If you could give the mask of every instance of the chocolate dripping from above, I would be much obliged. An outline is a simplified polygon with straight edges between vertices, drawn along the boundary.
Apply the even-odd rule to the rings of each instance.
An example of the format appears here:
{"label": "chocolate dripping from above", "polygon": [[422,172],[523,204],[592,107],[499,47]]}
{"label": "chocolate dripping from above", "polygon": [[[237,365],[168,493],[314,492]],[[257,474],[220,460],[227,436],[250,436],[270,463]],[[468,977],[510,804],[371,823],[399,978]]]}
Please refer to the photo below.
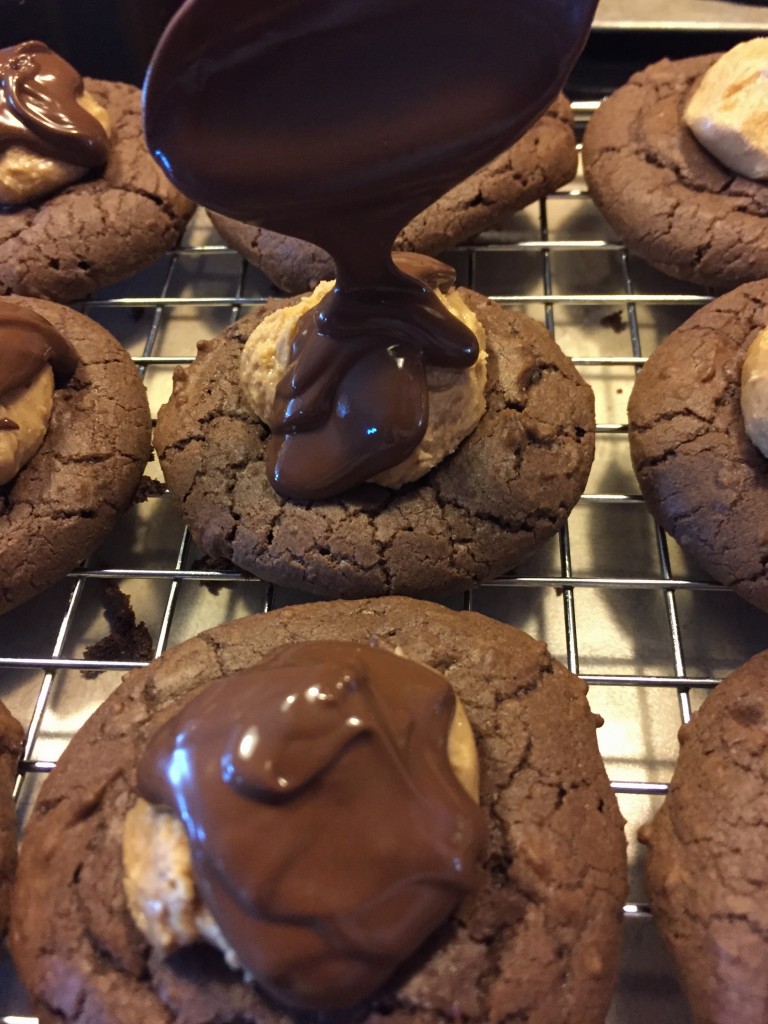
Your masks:
{"label": "chocolate dripping from above", "polygon": [[472,366],[478,356],[478,343],[473,333],[447,310],[434,293],[430,279],[451,286],[455,278],[452,269],[431,259],[409,254],[406,274],[400,268],[404,261],[388,252],[374,276],[369,266],[353,267],[348,274],[339,264],[337,284],[320,304],[300,317],[292,344],[288,368],[277,388],[272,427],[267,452],[268,474],[278,494],[297,500],[317,500],[332,497],[403,461],[418,446],[426,430],[429,410],[426,365],[460,368]]}
{"label": "chocolate dripping from above", "polygon": [[[597,0],[390,0],[187,0],[167,29],[155,53],[145,83],[145,127],[151,152],[182,191],[218,212],[316,243],[332,254],[337,266],[337,286],[320,310],[309,312],[300,323],[291,368],[278,389],[280,418],[268,458],[275,487],[283,496],[306,500],[330,497],[400,462],[418,445],[426,427],[428,400],[424,367],[437,348],[452,355],[438,365],[468,366],[469,334],[423,287],[394,270],[389,251],[399,230],[418,212],[517,139],[555,97],[585,40]],[[349,417],[345,411],[353,394],[361,414]],[[397,402],[385,417],[380,392]],[[320,398],[320,389],[332,381],[336,394]],[[378,408],[375,419],[365,414],[373,400]],[[315,363],[330,361],[330,371],[319,372]],[[313,382],[303,393],[297,383]]]}

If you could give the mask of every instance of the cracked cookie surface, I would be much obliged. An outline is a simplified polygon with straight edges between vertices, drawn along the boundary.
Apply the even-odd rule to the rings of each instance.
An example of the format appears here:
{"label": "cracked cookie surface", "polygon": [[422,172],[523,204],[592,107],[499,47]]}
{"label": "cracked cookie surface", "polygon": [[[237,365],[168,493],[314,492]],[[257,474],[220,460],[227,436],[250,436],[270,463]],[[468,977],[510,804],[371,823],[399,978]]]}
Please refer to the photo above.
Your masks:
{"label": "cracked cookie surface", "polygon": [[[395,243],[394,249],[437,255],[481,232],[495,226],[507,215],[546,195],[571,180],[576,172],[577,158],[570,106],[562,93],[547,111],[515,144],[421,212],[401,231]],[[243,223],[210,211],[211,220],[227,244],[261,269],[277,287],[290,294],[311,290],[321,281],[335,276],[334,262],[325,251],[309,242]]]}
{"label": "cracked cookie surface", "polygon": [[0,210],[0,293],[39,296],[63,302],[84,298],[96,288],[121,280],[155,261],[176,244],[194,207],[164,176],[146,149],[142,130],[140,89],[127,84],[85,79],[85,87],[108,111],[112,127],[108,160],[104,167],[53,196],[30,205]]}
{"label": "cracked cookie surface", "polygon": [[12,796],[17,762],[22,750],[24,735],[22,727],[11,715],[2,703],[0,703],[0,941],[4,935],[9,917],[11,889],[17,861],[16,810]]}
{"label": "cracked cookie surface", "polygon": [[591,195],[608,222],[627,246],[656,268],[672,276],[724,291],[745,282],[768,276],[768,184],[738,175],[708,154],[681,120],[690,93],[719,54],[674,61],[663,60],[636,74],[599,107],[585,133],[583,154],[584,170]]}
{"label": "cracked cookie surface", "polygon": [[764,611],[768,611],[768,462],[746,435],[740,402],[741,370],[746,351],[755,334],[768,325],[768,280],[746,284],[704,306],[668,337],[652,355],[638,375],[629,403],[629,439],[633,465],[644,497],[661,526],[715,578]]}
{"label": "cracked cookie surface", "polygon": [[641,829],[641,840],[648,845],[647,878],[654,915],[674,957],[696,1024],[763,1024],[768,1017],[768,903],[765,897],[768,875],[765,835],[768,819],[768,654],[763,651],[726,678],[708,697],[691,722],[680,729],[680,755],[665,802],[651,825]]}
{"label": "cracked cookie surface", "polygon": [[128,354],[107,331],[80,313],[40,298],[0,298],[0,303],[22,305],[44,316],[75,348],[81,361],[69,383],[55,390],[49,428],[38,452],[7,485],[0,487],[0,612],[5,612],[50,586],[90,554],[110,531],[118,514],[129,504],[150,453],[151,423],[145,390]]}
{"label": "cracked cookie surface", "polygon": [[296,1018],[271,1006],[225,967],[219,953],[198,946],[164,960],[150,953],[127,911],[121,877],[122,822],[135,800],[135,765],[155,726],[203,683],[252,664],[280,643],[321,639],[378,642],[445,674],[463,703],[477,740],[481,769],[481,802],[490,823],[484,882],[363,1016],[369,1022],[443,1024],[450,1019],[475,1024],[603,1024],[618,966],[622,905],[626,887],[626,852],[621,818],[599,754],[584,684],[548,655],[545,645],[511,627],[480,616],[400,597],[356,602],[325,602],[291,607],[225,624],[183,643],[146,668],[132,672],[71,743],[41,792],[23,843],[11,930],[12,953],[44,1022],[123,1024],[238,1021],[242,1024],[288,1024]]}
{"label": "cracked cookie surface", "polygon": [[397,491],[369,484],[328,502],[295,503],[283,500],[272,490],[263,465],[268,428],[246,411],[238,392],[240,349],[258,321],[287,300],[273,300],[214,339],[200,344],[196,363],[175,372],[173,398],[159,411],[155,442],[168,486],[198,544],[213,558],[226,558],[242,569],[265,579],[331,597],[359,597],[398,593],[416,596],[471,586],[514,567],[560,528],[585,487],[594,452],[594,395],[546,330],[529,318],[462,288],[458,291],[486,328],[488,351],[487,411],[473,433],[447,458],[422,479]]}

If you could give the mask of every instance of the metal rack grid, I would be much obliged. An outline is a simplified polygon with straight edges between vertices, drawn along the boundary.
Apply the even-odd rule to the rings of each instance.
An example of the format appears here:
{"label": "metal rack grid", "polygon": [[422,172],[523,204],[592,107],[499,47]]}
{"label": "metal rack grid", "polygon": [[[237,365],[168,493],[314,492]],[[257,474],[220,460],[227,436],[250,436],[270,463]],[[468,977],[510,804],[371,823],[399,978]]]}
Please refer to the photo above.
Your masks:
{"label": "metal rack grid", "polygon": [[[444,601],[452,607],[476,610],[511,623],[546,641],[555,654],[590,684],[590,703],[606,719],[598,740],[626,820],[631,862],[622,976],[608,1022],[684,1022],[689,1019],[645,905],[636,830],[657,808],[676,758],[676,731],[720,678],[765,645],[765,617],[705,577],[653,523],[637,491],[628,456],[626,402],[635,372],[660,340],[708,298],[660,275],[627,254],[593,207],[580,175],[570,187],[512,217],[507,224],[450,254],[461,282],[543,320],[595,390],[598,422],[595,466],[585,493],[562,532],[516,573]],[[85,647],[108,632],[101,610],[101,592],[106,582],[117,582],[151,632],[156,653],[217,622],[303,600],[301,595],[234,572],[205,567],[165,494],[131,508],[115,533],[85,565],[35,601],[0,619],[0,696],[27,728],[27,740],[15,790],[22,824],[44,777],[75,730],[138,661],[99,661],[84,655]],[[196,215],[181,245],[159,264],[124,285],[101,291],[81,307],[125,343],[143,374],[154,414],[169,393],[173,366],[193,360],[196,340],[217,332],[270,294],[266,279],[219,242],[203,214]],[[5,953],[0,955],[0,1022],[31,1024],[30,1010]],[[583,123],[594,104],[574,104],[577,123]],[[159,479],[156,462],[147,471]]]}

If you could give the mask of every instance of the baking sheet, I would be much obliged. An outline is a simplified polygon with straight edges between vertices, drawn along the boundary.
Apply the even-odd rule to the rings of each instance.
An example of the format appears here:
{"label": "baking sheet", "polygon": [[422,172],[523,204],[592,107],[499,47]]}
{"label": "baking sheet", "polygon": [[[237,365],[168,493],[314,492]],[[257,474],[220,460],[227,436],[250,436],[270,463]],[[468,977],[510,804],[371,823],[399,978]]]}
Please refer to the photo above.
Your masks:
{"label": "baking sheet", "polygon": [[[678,728],[718,679],[766,645],[766,617],[707,579],[654,524],[639,497],[630,464],[626,433],[626,404],[636,370],[664,336],[707,300],[707,294],[659,275],[624,251],[591,203],[580,175],[568,188],[510,218],[503,227],[450,254],[462,281],[547,323],[595,391],[599,429],[595,462],[587,488],[564,530],[515,575],[443,600],[452,607],[473,609],[519,627],[546,641],[556,656],[589,680],[591,706],[604,717],[599,743],[626,820],[631,864],[622,974],[609,1018],[610,1024],[684,1024],[689,1019],[645,903],[637,828],[654,813],[676,760]],[[107,633],[100,596],[106,581],[116,580],[150,630],[157,652],[221,621],[302,600],[302,595],[235,574],[205,571],[165,493],[133,507],[87,566],[22,608],[0,618],[0,697],[30,731],[18,786],[19,815],[22,826],[45,775],[81,723],[114,688],[130,663],[90,663],[83,649]],[[169,393],[174,364],[192,359],[197,339],[214,334],[270,294],[266,280],[222,244],[202,213],[197,213],[179,249],[128,283],[102,291],[82,307],[124,343],[144,372],[153,413]],[[6,1024],[27,1024],[34,1019],[5,953],[0,954],[0,1019]],[[580,104],[576,116],[587,118],[591,104]],[[87,666],[97,670],[91,679],[82,674]],[[160,478],[155,462],[147,473]]]}
{"label": "baking sheet", "polygon": [[594,24],[597,29],[627,29],[727,30],[765,33],[768,29],[768,8],[725,0],[676,0],[672,3],[667,0],[599,0]]}

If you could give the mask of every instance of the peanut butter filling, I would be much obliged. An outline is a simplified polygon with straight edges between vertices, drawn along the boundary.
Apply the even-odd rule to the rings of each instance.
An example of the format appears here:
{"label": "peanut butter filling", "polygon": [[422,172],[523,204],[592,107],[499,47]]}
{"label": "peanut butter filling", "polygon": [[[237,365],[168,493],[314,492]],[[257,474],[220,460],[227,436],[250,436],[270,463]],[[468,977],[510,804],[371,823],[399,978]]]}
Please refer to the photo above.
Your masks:
{"label": "peanut butter filling", "polygon": [[45,319],[24,306],[5,302],[0,308],[0,485],[9,482],[39,449],[47,430],[52,408],[55,382],[62,383],[72,375],[79,361],[77,354],[68,341]]}
{"label": "peanut butter filling", "polygon": [[[486,345],[484,328],[454,288],[450,286],[445,292],[435,289],[434,294],[449,313],[467,328],[478,341],[479,355],[473,365],[467,368],[427,366],[428,416],[424,435],[416,447],[402,462],[371,477],[369,481],[395,489],[422,477],[456,449],[477,425],[485,411]],[[288,369],[291,347],[300,319],[320,303],[334,287],[334,280],[319,283],[312,294],[299,299],[295,304],[277,310],[262,320],[250,336],[244,347],[241,362],[240,382],[244,400],[249,409],[271,428],[275,421],[275,390]]]}
{"label": "peanut butter filling", "polygon": [[746,433],[752,442],[764,456],[768,459],[768,327],[756,334],[749,347],[742,366],[741,383],[741,407]]}
{"label": "peanut butter filling", "polygon": [[[37,200],[54,193],[80,179],[88,173],[88,167],[39,154],[21,144],[12,144],[0,153],[0,205],[19,205]],[[94,117],[109,136],[111,128],[109,114],[90,93],[84,92],[77,102]]]}

